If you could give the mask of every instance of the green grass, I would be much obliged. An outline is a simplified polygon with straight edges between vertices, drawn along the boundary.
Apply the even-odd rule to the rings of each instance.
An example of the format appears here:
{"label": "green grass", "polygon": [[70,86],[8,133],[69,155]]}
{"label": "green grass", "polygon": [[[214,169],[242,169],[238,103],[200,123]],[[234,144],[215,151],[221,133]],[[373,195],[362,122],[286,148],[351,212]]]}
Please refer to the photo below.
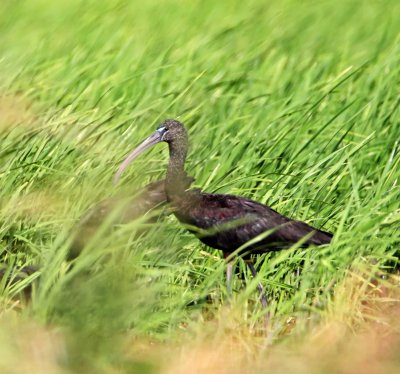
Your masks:
{"label": "green grass", "polygon": [[[165,118],[179,118],[189,129],[190,149],[186,170],[196,178],[195,185],[209,192],[233,193],[265,203],[284,214],[336,233],[332,245],[318,249],[293,249],[259,258],[260,280],[267,286],[272,320],[270,339],[274,345],[285,344],[289,356],[292,345],[311,334],[326,321],[338,320],[353,332],[364,322],[375,318],[360,311],[371,280],[377,272],[396,272],[400,240],[400,151],[400,4],[397,0],[367,1],[349,0],[335,1],[176,1],[5,1],[0,2],[0,93],[1,169],[0,256],[12,276],[23,264],[41,265],[40,283],[36,274],[14,285],[0,282],[0,371],[21,373],[15,363],[22,354],[35,370],[83,372],[166,372],[186,349],[188,342],[200,345],[236,337],[241,352],[259,352],[266,342],[256,336],[262,320],[254,282],[241,262],[237,262],[249,284],[248,288],[237,277],[231,308],[227,306],[223,260],[217,251],[206,248],[171,216],[154,225],[146,235],[134,236],[141,222],[132,222],[96,239],[77,260],[72,270],[64,260],[76,221],[97,202],[118,192],[110,183],[122,158]],[[139,158],[124,174],[122,188],[134,190],[164,175],[169,154],[162,145]],[[34,284],[31,302],[21,303],[16,296],[29,281]],[[23,344],[43,342],[47,356],[40,360]],[[347,295],[349,274],[364,280]],[[296,320],[296,326],[288,328],[288,320]],[[239,366],[248,369],[246,358]]]}

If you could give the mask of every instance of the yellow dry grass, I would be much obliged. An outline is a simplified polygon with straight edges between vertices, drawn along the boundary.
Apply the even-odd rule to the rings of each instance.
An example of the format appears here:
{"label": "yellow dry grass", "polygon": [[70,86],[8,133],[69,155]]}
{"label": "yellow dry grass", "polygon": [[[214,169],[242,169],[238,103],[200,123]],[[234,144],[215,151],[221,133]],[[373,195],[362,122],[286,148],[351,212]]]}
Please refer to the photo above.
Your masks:
{"label": "yellow dry grass", "polygon": [[[369,373],[398,373],[400,365],[399,361],[400,347],[400,322],[398,318],[400,311],[400,293],[397,288],[398,280],[394,278],[389,282],[371,282],[359,273],[350,273],[343,283],[337,287],[336,296],[331,307],[317,325],[309,326],[302,332],[296,332],[296,328],[272,345],[268,344],[268,339],[257,337],[240,328],[220,333],[218,326],[205,327],[206,337],[197,336],[183,344],[178,344],[174,347],[138,344],[136,354],[141,357],[146,356],[148,360],[160,363],[160,374],[203,373],[235,374],[244,373]],[[307,326],[308,321],[299,321]],[[209,331],[215,331],[214,337]]]}
{"label": "yellow dry grass", "polygon": [[[398,317],[400,310],[400,293],[398,289],[399,278],[393,277],[389,280],[367,279],[362,272],[349,272],[348,276],[337,288],[331,307],[323,314],[320,322],[298,321],[299,330],[295,327],[271,344],[269,340],[225,319],[197,324],[192,330],[186,329],[180,341],[160,343],[141,339],[127,339],[120,353],[125,359],[148,363],[147,372],[164,374],[203,373],[213,374],[266,373],[352,373],[385,374],[398,373],[400,365],[400,322]],[[0,315],[0,373],[72,373],[68,367],[68,339],[60,333],[29,320],[10,310]],[[104,368],[107,373],[132,372],[119,366],[115,367],[111,365]]]}
{"label": "yellow dry grass", "polygon": [[32,106],[27,99],[22,96],[14,95],[0,95],[0,131],[8,130],[12,128],[20,126],[25,128],[29,128],[35,120],[35,115],[31,108]]}
{"label": "yellow dry grass", "polygon": [[0,315],[0,372],[6,374],[18,374],[22,373],[39,374],[52,374],[61,372],[60,363],[65,354],[65,347],[62,339],[53,331],[46,329],[31,321],[25,320],[13,312],[7,312]]}

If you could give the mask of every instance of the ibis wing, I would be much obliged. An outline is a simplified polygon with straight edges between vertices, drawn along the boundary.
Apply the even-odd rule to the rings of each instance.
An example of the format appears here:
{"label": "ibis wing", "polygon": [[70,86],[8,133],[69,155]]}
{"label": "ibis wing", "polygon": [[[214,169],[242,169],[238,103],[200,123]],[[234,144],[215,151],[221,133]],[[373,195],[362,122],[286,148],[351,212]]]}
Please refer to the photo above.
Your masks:
{"label": "ibis wing", "polygon": [[316,229],[303,222],[293,220],[280,214],[267,206],[249,199],[230,195],[216,195],[201,193],[201,202],[197,201],[187,212],[186,222],[199,228],[204,231],[197,234],[202,241],[212,247],[226,251],[241,247],[251,240],[258,237],[257,241],[247,247],[254,253],[281,249],[288,247],[302,239],[305,235],[310,235],[304,245],[329,243],[331,235]]}

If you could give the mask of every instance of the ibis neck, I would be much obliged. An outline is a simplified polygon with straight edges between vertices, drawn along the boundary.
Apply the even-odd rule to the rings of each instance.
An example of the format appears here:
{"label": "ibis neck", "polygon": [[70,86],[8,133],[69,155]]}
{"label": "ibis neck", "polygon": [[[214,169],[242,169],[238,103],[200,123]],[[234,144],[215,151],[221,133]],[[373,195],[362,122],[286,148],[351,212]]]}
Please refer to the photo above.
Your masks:
{"label": "ibis neck", "polygon": [[178,197],[182,196],[185,191],[186,186],[185,181],[186,174],[184,169],[184,165],[187,153],[187,144],[182,144],[178,145],[172,142],[169,145],[170,160],[167,171],[166,182],[166,191],[168,200],[173,200]]}

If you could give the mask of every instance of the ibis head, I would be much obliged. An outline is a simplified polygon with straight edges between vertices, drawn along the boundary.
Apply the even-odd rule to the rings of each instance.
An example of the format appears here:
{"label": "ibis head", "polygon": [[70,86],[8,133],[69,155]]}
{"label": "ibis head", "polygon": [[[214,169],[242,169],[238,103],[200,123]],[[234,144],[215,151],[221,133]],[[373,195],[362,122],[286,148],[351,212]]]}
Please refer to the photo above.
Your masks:
{"label": "ibis head", "polygon": [[117,184],[123,172],[129,164],[147,149],[161,142],[165,142],[169,144],[170,150],[180,150],[186,157],[187,143],[187,133],[183,124],[176,120],[171,119],[167,119],[159,125],[154,133],[143,141],[143,142],[132,151],[122,163],[114,177],[114,184]]}

